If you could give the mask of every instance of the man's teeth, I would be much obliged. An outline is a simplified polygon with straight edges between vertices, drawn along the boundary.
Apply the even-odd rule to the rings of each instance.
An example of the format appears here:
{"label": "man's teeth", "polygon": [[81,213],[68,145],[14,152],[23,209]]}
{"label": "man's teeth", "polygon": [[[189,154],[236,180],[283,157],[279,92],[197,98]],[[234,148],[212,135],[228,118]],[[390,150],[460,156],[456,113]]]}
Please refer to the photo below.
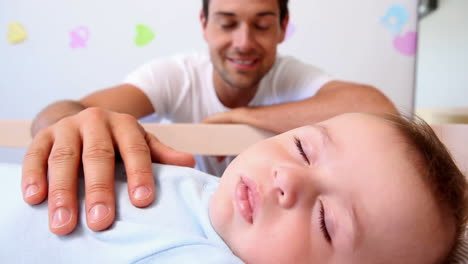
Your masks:
{"label": "man's teeth", "polygon": [[256,61],[252,60],[247,61],[243,60],[237,60],[233,59],[234,62],[238,64],[245,65],[251,65]]}

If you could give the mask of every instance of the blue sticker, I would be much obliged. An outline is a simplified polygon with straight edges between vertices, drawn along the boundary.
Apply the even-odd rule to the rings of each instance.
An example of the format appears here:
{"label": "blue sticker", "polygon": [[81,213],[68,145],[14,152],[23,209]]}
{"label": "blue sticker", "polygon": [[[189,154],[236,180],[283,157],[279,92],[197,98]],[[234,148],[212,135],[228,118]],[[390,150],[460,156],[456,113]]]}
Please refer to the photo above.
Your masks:
{"label": "blue sticker", "polygon": [[387,11],[386,15],[381,19],[381,23],[390,30],[396,35],[400,34],[404,26],[408,21],[410,16],[409,11],[404,7],[400,5],[392,5]]}

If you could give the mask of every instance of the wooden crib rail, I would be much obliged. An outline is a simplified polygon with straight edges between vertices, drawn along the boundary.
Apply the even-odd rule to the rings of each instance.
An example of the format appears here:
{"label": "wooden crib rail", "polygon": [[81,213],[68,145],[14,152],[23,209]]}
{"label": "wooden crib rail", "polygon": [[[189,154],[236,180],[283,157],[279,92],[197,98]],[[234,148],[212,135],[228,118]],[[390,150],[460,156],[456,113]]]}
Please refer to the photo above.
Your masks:
{"label": "wooden crib rail", "polygon": [[[245,125],[212,125],[190,124],[142,124],[145,129],[159,138],[163,143],[176,149],[194,154],[219,156],[236,155],[252,144],[273,135],[274,134]],[[462,169],[468,172],[468,124],[445,124],[443,125],[433,125],[434,130],[449,149]],[[29,129],[31,122],[27,120],[0,120],[0,146],[5,147],[18,147],[23,148],[28,146],[31,141]]]}
{"label": "wooden crib rail", "polygon": [[445,124],[441,125],[432,125],[433,129],[441,140],[447,147],[457,162],[459,166],[465,173],[468,177],[468,124]]}
{"label": "wooden crib rail", "polygon": [[[258,129],[249,126],[236,124],[222,125],[215,124],[211,125],[203,124],[142,124],[145,129],[156,136],[163,143],[177,150],[183,151],[194,154],[221,156],[237,155],[249,146],[256,142],[273,135],[272,133]],[[25,120],[0,120],[0,147],[16,147],[23,148],[28,146],[31,142],[30,129],[31,121]]]}

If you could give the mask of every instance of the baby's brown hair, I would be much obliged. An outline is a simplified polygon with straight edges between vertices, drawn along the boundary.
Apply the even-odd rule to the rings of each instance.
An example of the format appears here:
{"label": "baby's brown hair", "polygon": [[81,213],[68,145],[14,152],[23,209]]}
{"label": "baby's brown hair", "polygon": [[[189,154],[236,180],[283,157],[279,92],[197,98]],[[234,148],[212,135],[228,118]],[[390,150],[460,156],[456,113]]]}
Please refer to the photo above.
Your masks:
{"label": "baby's brown hair", "polygon": [[410,118],[402,116],[390,115],[378,115],[388,121],[401,133],[408,144],[410,152],[416,154],[417,160],[417,168],[423,176],[424,180],[431,190],[439,205],[442,211],[446,213],[448,217],[452,217],[455,225],[455,240],[440,263],[451,263],[453,260],[453,256],[464,234],[467,222],[467,206],[468,202],[467,187],[467,180],[464,174],[460,170],[449,152],[445,146],[440,140],[433,130],[425,121],[418,117]]}

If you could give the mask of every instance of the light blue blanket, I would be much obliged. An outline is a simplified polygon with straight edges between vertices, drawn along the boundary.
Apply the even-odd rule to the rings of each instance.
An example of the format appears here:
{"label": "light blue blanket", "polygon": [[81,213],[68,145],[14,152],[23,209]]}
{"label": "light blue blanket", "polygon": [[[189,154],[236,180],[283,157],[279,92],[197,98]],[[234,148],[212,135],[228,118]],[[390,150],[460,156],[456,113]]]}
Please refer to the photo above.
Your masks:
{"label": "light blue blanket", "polygon": [[[151,207],[144,209],[135,208],[129,201],[123,166],[117,166],[116,181],[117,209],[116,222],[109,230],[102,232],[93,232],[85,224],[84,205],[80,207],[80,224],[71,235],[60,237],[51,233],[48,228],[47,202],[37,206],[30,206],[24,203],[20,192],[21,170],[20,165],[8,164],[0,164],[0,173],[2,181],[0,187],[0,263],[166,263],[242,263],[229,249],[211,226],[208,213],[209,200],[218,184],[217,178],[192,169],[154,164],[154,172],[157,184],[157,199]],[[81,206],[83,201],[83,194],[80,198]]]}

